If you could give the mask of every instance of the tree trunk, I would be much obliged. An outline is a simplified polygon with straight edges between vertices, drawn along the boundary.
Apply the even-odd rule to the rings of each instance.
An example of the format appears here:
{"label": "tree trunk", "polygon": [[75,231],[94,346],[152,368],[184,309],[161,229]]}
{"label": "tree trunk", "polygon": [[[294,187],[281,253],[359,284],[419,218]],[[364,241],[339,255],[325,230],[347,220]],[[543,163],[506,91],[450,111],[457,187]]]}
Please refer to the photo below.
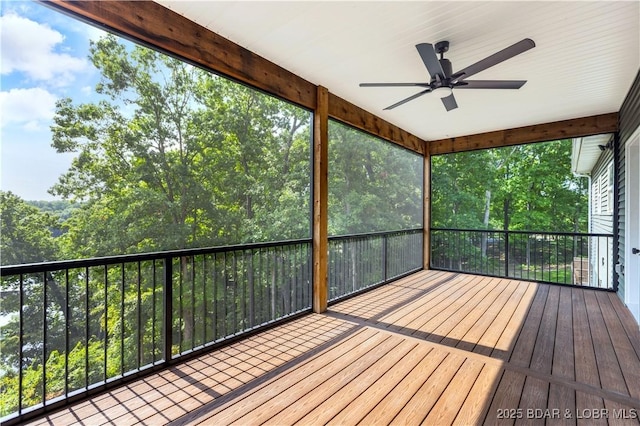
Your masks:
{"label": "tree trunk", "polygon": [[[483,223],[485,229],[488,229],[489,223],[490,212],[491,192],[490,190],[486,190],[485,195],[485,204],[484,219]],[[482,233],[481,249],[482,257],[486,257],[487,247],[487,233]]]}

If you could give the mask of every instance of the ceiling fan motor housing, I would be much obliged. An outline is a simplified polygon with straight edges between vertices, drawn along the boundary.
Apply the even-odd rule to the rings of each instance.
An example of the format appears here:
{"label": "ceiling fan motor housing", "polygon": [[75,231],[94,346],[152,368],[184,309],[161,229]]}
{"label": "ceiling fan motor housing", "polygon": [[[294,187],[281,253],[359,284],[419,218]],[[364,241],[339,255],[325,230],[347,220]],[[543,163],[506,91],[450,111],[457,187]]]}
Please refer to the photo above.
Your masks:
{"label": "ceiling fan motor housing", "polygon": [[452,66],[449,60],[444,58],[443,54],[449,50],[449,42],[445,40],[435,43],[435,52],[440,55],[439,62],[441,66],[444,73],[444,78],[447,79],[451,77],[452,73]]}
{"label": "ceiling fan motor housing", "polygon": [[451,77],[452,73],[452,65],[450,61],[447,59],[443,58],[439,60],[440,64],[444,73],[445,80]]}

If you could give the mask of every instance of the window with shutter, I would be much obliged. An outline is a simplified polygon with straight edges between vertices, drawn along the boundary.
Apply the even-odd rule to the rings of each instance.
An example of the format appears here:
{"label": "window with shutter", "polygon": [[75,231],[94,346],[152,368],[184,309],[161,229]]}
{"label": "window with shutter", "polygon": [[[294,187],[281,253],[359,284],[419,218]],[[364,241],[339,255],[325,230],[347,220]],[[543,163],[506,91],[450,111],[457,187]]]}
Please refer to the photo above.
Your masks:
{"label": "window with shutter", "polygon": [[593,183],[592,181],[592,206],[593,210],[592,213],[594,215],[599,215],[600,213],[601,202],[600,199],[600,181],[598,177]]}

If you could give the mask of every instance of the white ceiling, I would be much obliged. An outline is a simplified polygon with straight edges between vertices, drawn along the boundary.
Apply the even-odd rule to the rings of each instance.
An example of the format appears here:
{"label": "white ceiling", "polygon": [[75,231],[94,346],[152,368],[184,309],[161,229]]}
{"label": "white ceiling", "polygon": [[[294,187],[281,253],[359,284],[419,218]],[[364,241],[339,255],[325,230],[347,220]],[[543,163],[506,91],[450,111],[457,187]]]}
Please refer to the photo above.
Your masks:
{"label": "white ceiling", "polygon": [[[618,111],[640,67],[640,1],[521,2],[475,1],[471,2],[401,1],[292,1],[195,1],[159,0],[158,2],[240,45],[349,101],[426,140],[473,134]],[[445,57],[452,61],[454,73],[524,38],[532,38],[537,47],[473,76],[469,79],[523,79],[529,81],[519,90],[454,90],[459,108],[448,112],[434,94],[428,94],[390,111],[382,111],[388,106],[420,90],[416,88],[359,88],[360,82],[428,82],[429,76],[415,48],[416,44],[449,40],[450,48]]]}

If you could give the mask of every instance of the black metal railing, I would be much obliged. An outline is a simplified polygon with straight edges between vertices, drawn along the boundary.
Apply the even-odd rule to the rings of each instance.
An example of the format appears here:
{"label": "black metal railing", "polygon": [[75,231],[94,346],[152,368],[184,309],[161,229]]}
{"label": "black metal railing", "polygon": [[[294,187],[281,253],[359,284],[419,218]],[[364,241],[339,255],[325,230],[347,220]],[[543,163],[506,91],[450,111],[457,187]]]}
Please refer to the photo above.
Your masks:
{"label": "black metal railing", "polygon": [[439,228],[431,228],[431,268],[493,276],[514,278],[542,282],[586,286],[609,289],[613,287],[613,236],[608,234],[510,231]]}
{"label": "black metal railing", "polygon": [[312,281],[311,239],[199,249],[1,267],[3,319],[1,342],[4,357],[11,361],[0,369],[3,421],[14,421],[104,388],[150,369],[163,367],[173,360],[248,333],[277,321],[310,310]]}
{"label": "black metal railing", "polygon": [[329,238],[329,268],[328,272],[329,286],[329,300],[334,301],[417,271],[423,268],[423,229],[415,229],[354,235],[334,236]]}

